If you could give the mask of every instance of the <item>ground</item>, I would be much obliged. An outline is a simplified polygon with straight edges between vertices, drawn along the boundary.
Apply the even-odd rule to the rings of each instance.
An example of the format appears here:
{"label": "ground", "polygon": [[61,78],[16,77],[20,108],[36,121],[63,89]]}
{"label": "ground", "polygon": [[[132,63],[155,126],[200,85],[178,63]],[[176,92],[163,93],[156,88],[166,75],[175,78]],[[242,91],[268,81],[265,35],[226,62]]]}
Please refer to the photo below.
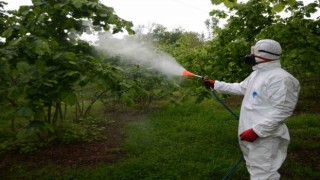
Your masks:
{"label": "ground", "polygon": [[68,166],[70,167],[91,166],[100,163],[114,163],[127,156],[125,151],[121,150],[121,146],[124,141],[125,137],[124,130],[124,125],[129,122],[142,120],[146,117],[146,112],[141,111],[137,112],[131,112],[115,111],[113,112],[108,112],[108,114],[112,116],[113,120],[112,123],[109,122],[104,125],[106,129],[104,131],[106,139],[102,141],[98,142],[91,143],[83,142],[85,143],[65,144],[55,145],[55,146],[44,149],[32,155],[25,155],[9,154],[2,158],[0,164],[0,174],[7,172],[10,168],[12,164],[18,163],[22,163],[33,169],[42,167],[49,164],[52,165],[57,165],[60,167],[64,167]]}
{"label": "ground", "polygon": [[[121,160],[127,156],[126,152],[122,150],[121,146],[125,139],[124,127],[128,122],[144,120],[148,113],[141,111],[113,111],[107,113],[114,118],[114,121],[104,124],[106,129],[104,131],[106,139],[100,142],[88,143],[65,144],[57,145],[42,150],[32,155],[25,155],[9,154],[4,157],[1,157],[0,162],[0,175],[13,169],[10,167],[14,164],[20,163],[26,165],[32,169],[39,168],[48,165],[56,165],[61,168],[66,167],[74,167],[93,166],[100,163],[108,163],[112,164]],[[318,167],[318,163],[320,160],[317,151],[305,149],[300,151],[288,152],[287,161],[292,161],[309,166]],[[280,172],[288,178],[294,175],[287,169],[281,169]]]}

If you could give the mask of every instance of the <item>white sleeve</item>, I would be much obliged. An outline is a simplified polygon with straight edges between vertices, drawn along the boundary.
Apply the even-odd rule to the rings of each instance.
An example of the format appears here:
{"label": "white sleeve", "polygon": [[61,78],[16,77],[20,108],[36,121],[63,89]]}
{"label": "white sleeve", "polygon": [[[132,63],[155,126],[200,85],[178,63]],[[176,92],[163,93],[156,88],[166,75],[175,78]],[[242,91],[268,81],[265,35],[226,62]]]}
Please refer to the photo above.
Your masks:
{"label": "white sleeve", "polygon": [[249,76],[243,81],[239,83],[228,83],[221,81],[216,80],[214,86],[214,90],[215,90],[219,93],[225,94],[240,95],[244,95],[247,89],[247,87],[252,76],[254,76],[254,73],[253,73]]}

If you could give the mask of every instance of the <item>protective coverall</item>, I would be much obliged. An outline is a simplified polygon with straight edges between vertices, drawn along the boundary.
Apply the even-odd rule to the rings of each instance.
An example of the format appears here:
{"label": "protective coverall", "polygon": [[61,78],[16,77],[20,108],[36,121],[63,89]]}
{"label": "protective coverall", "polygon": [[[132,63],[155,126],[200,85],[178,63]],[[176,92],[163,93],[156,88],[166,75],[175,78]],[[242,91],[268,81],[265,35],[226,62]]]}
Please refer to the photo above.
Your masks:
{"label": "protective coverall", "polygon": [[286,157],[287,153],[287,149],[290,139],[288,129],[284,122],[293,112],[297,102],[300,88],[299,82],[290,74],[281,68],[280,61],[278,60],[268,62],[254,65],[253,68],[254,71],[243,81],[239,83],[228,83],[215,80],[214,89],[219,93],[239,95],[244,95],[241,108],[238,131],[239,136],[244,131],[251,128],[259,136],[254,142],[238,141],[246,162],[247,169],[250,174],[251,179],[279,179],[280,175],[278,171]]}

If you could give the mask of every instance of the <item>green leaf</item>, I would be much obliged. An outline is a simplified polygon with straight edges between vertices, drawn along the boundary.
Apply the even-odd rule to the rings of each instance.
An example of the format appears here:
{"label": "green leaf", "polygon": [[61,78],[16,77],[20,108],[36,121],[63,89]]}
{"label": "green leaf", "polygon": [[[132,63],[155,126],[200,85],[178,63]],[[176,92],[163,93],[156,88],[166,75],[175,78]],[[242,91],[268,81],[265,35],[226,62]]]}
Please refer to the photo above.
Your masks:
{"label": "green leaf", "polygon": [[47,123],[44,124],[47,131],[52,133],[56,132],[55,131],[52,125],[51,125]]}
{"label": "green leaf", "polygon": [[40,22],[44,22],[46,18],[46,15],[45,14],[41,14],[38,19]]}
{"label": "green leaf", "polygon": [[23,61],[17,63],[17,68],[19,72],[23,74],[28,72],[31,68],[31,67],[27,62]]}
{"label": "green leaf", "polygon": [[12,35],[13,31],[13,30],[14,29],[10,28],[6,30],[2,33],[2,37],[8,38]]}
{"label": "green leaf", "polygon": [[45,2],[41,0],[34,0],[32,1],[35,6],[39,6],[45,4]]}
{"label": "green leaf", "polygon": [[76,60],[76,54],[71,52],[66,52],[65,54],[64,52],[64,57],[69,60]]}
{"label": "green leaf", "polygon": [[63,102],[64,102],[69,105],[73,105],[76,104],[77,100],[77,99],[76,95],[72,92],[71,92],[66,91],[62,93],[61,96],[63,96]]}
{"label": "green leaf", "polygon": [[13,87],[9,87],[8,90],[8,98],[13,99],[18,99],[20,97],[21,93],[18,89],[18,88]]}
{"label": "green leaf", "polygon": [[215,16],[219,18],[226,18],[227,16],[227,15],[224,11],[218,10],[213,10],[209,13],[211,17],[212,16]]}
{"label": "green leaf", "polygon": [[[101,13],[100,16],[103,17],[107,17],[110,16],[106,13]],[[112,19],[112,16],[111,17]]]}
{"label": "green leaf", "polygon": [[60,3],[56,3],[54,6],[54,10],[55,9],[57,10],[61,8],[61,4]]}
{"label": "green leaf", "polygon": [[68,61],[68,63],[73,65],[77,65],[77,62],[73,61]]}
{"label": "green leaf", "polygon": [[9,42],[9,45],[12,46],[16,46],[20,44],[22,40],[22,38],[18,38],[20,39],[16,39]]}
{"label": "green leaf", "polygon": [[290,6],[291,4],[291,6],[295,4],[296,0],[287,0],[289,4]]}
{"label": "green leaf", "polygon": [[88,2],[87,5],[93,8],[97,8],[95,7],[99,6],[99,4],[95,2]]}
{"label": "green leaf", "polygon": [[33,113],[32,109],[26,106],[21,108],[20,108],[17,113],[19,113],[17,114],[23,117],[29,117],[33,115]]}
{"label": "green leaf", "polygon": [[39,55],[45,55],[47,53],[51,54],[51,52],[48,42],[44,41],[40,39],[39,38],[36,42],[35,40],[35,52]]}
{"label": "green leaf", "polygon": [[232,2],[228,0],[224,0],[224,3],[227,8],[231,8],[237,3],[233,2]]}
{"label": "green leaf", "polygon": [[211,0],[212,4],[213,4],[217,5],[222,3],[224,1],[222,0]]}
{"label": "green leaf", "polygon": [[26,137],[28,134],[26,133],[30,131],[27,131],[27,129],[24,130],[22,130],[17,133],[16,136],[17,139],[22,139]]}
{"label": "green leaf", "polygon": [[72,3],[76,8],[81,8],[84,2],[83,0],[73,0]]}
{"label": "green leaf", "polygon": [[55,60],[61,57],[62,55],[62,53],[58,52],[57,54],[56,52],[53,56],[54,61]]}
{"label": "green leaf", "polygon": [[161,89],[156,89],[152,91],[154,95],[159,95],[161,93]]}
{"label": "green leaf", "polygon": [[65,77],[77,75],[79,75],[79,72],[77,71],[70,71],[66,73],[62,76]]}
{"label": "green leaf", "polygon": [[54,87],[54,84],[55,86],[58,82],[56,80],[52,79],[47,79],[46,81],[42,83],[44,85],[50,87]]}
{"label": "green leaf", "polygon": [[273,10],[277,12],[281,12],[285,7],[285,4],[281,3],[277,4],[273,7]]}
{"label": "green leaf", "polygon": [[127,83],[123,83],[125,82],[121,83],[120,84],[126,88],[132,88],[132,85]]}

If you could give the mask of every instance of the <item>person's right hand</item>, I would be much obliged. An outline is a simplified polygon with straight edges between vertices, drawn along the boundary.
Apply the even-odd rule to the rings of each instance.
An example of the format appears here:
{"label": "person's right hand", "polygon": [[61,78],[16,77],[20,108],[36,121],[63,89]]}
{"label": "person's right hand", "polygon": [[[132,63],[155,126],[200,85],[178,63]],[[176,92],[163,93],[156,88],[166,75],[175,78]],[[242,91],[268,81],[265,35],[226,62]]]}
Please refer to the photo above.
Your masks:
{"label": "person's right hand", "polygon": [[209,89],[211,87],[213,90],[214,88],[214,86],[215,80],[205,79],[203,79],[203,83],[206,88]]}
{"label": "person's right hand", "polygon": [[251,128],[246,130],[240,134],[240,140],[243,141],[251,142],[255,141],[258,137],[258,135],[254,132],[255,131]]}

